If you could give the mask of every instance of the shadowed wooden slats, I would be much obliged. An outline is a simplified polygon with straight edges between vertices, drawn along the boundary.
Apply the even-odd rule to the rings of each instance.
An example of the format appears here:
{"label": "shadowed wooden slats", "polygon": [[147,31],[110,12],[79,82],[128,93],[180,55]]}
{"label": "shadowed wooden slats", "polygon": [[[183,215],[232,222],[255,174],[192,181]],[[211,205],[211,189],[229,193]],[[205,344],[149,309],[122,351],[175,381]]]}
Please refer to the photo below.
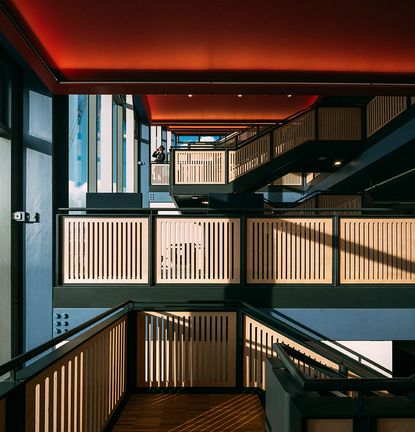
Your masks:
{"label": "shadowed wooden slats", "polygon": [[126,355],[125,357],[126,317],[119,320],[39,374],[26,383],[26,432],[88,431],[94,432],[103,430],[109,419],[125,393]]}
{"label": "shadowed wooden slats", "polygon": [[264,412],[257,396],[250,394],[189,394],[166,393],[162,394],[131,394],[127,404],[113,428],[113,432],[145,431],[176,432],[206,431],[213,432],[238,431],[243,432],[259,432],[264,431]]}
{"label": "shadowed wooden slats", "polygon": [[248,218],[247,223],[247,283],[273,283],[277,282],[294,283],[332,283],[332,220],[323,218],[301,219]]}
{"label": "shadowed wooden slats", "polygon": [[6,432],[6,399],[0,399],[0,432]]}
{"label": "shadowed wooden slats", "polygon": [[353,419],[308,419],[306,422],[306,427],[305,431],[308,432],[353,432]]}
{"label": "shadowed wooden slats", "polygon": [[274,130],[273,134],[274,152],[274,158],[308,141],[315,139],[315,110],[312,110],[296,118],[284,125]]}
{"label": "shadowed wooden slats", "polygon": [[340,283],[415,283],[415,264],[414,260],[415,238],[415,224],[413,220],[400,218],[370,219],[353,219],[345,218],[340,220]]}
{"label": "shadowed wooden slats", "polygon": [[76,283],[107,283],[111,282],[124,283],[147,283],[148,279],[148,218],[133,218],[111,217],[99,218],[77,217],[63,217],[63,283],[67,284]]}
{"label": "shadowed wooden slats", "polygon": [[154,185],[168,185],[169,183],[169,164],[160,164],[155,163],[151,164],[151,184]]}
{"label": "shadowed wooden slats", "polygon": [[157,246],[156,251],[156,283],[169,283],[173,282],[188,283],[200,282],[209,283],[239,283],[240,277],[240,220],[224,218],[157,218],[156,227]]}
{"label": "shadowed wooden slats", "polygon": [[348,108],[340,107],[338,108],[328,107],[318,108],[318,139],[321,140],[357,141],[361,139],[361,108]]}
{"label": "shadowed wooden slats", "polygon": [[161,313],[151,312],[139,312],[137,322],[138,342],[137,355],[137,385],[147,387],[161,387],[234,386],[236,377],[235,365],[236,361],[236,314],[232,312],[165,312]]}
{"label": "shadowed wooden slats", "polygon": [[[273,344],[278,342],[293,348],[321,364],[336,370],[338,369],[337,364],[325,358],[317,353],[306,348],[296,342],[247,316],[244,316],[244,354],[243,352],[244,360],[243,362],[244,368],[243,374],[245,387],[256,387],[265,390],[265,363],[267,357],[276,357],[276,353],[273,349]],[[302,371],[305,373],[310,373],[309,368],[303,365]]]}
{"label": "shadowed wooden slats", "polygon": [[377,421],[377,432],[413,432],[415,429],[415,419],[411,418],[378,418]]}
{"label": "shadowed wooden slats", "polygon": [[232,152],[232,155],[229,159],[228,165],[229,173],[229,182],[233,181],[239,177],[253,170],[269,161],[271,157],[270,152],[270,133],[256,139]]}
{"label": "shadowed wooden slats", "polygon": [[225,184],[225,151],[211,150],[207,151],[175,151],[174,162],[175,184]]}
{"label": "shadowed wooden slats", "polygon": [[368,103],[366,108],[367,112],[367,136],[369,137],[396,117],[407,108],[407,101],[405,96],[378,96]]}

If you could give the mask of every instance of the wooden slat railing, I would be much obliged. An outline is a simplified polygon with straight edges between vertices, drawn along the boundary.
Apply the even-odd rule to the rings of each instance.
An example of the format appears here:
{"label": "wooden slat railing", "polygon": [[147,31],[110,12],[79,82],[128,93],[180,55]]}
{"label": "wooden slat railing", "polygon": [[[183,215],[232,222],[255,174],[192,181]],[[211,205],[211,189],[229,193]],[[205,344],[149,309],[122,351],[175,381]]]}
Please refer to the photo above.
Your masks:
{"label": "wooden slat railing", "polygon": [[103,430],[126,391],[126,330],[127,322],[125,316],[64,357],[31,379],[26,384],[26,432],[73,431],[87,431],[94,432]]}
{"label": "wooden slat railing", "polygon": [[407,101],[406,97],[396,96],[378,96],[368,103],[367,108],[367,136],[369,137],[387,124],[401,113],[407,109]]}
{"label": "wooden slat railing", "polygon": [[267,134],[254,140],[240,148],[229,152],[229,161],[228,165],[229,173],[229,182],[233,181],[238,178],[266,163],[270,160],[270,134]]}
{"label": "wooden slat railing", "polygon": [[415,223],[414,219],[392,218],[351,219],[345,218],[340,220],[340,282],[345,284],[356,283],[415,283]]}
{"label": "wooden slat railing", "polygon": [[338,365],[315,352],[303,346],[278,332],[248,316],[244,315],[243,321],[244,337],[244,350],[243,381],[245,387],[251,387],[265,389],[265,365],[267,357],[276,357],[276,353],[273,349],[273,344],[278,343],[282,343],[292,348],[325,366],[337,370]]}
{"label": "wooden slat railing", "polygon": [[353,422],[353,418],[349,419],[334,419],[306,419],[306,427],[305,432],[329,432],[333,431],[340,432],[353,432],[354,430]]}
{"label": "wooden slat railing", "polygon": [[332,283],[332,219],[290,219],[256,218],[258,219],[247,219],[247,283]]}
{"label": "wooden slat railing", "polygon": [[99,218],[87,217],[70,217],[63,217],[63,241],[62,245],[63,265],[63,283],[67,284],[88,283],[108,283],[112,282],[131,283],[147,283],[148,279],[148,218],[108,217]]}
{"label": "wooden slat railing", "polygon": [[163,185],[169,185],[169,164],[158,164],[154,163],[152,164],[151,165],[151,185],[156,185],[154,186]]}
{"label": "wooden slat railing", "polygon": [[236,372],[236,312],[139,312],[137,322],[138,346],[137,385],[141,387],[154,387],[158,388],[169,387],[230,387],[235,386]]}
{"label": "wooden slat railing", "polygon": [[340,107],[323,107],[318,109],[318,140],[357,141],[361,139],[361,108],[346,107],[348,108]]}
{"label": "wooden slat railing", "polygon": [[301,173],[290,173],[288,174],[283,176],[273,181],[272,185],[276,185],[295,186],[302,186],[303,184],[303,174]]}
{"label": "wooden slat railing", "polygon": [[225,151],[213,150],[203,151],[199,150],[190,150],[186,151],[178,150],[174,152],[174,182],[179,185],[190,184],[225,184],[225,172],[226,168],[225,159]]}
{"label": "wooden slat railing", "polygon": [[274,152],[274,158],[308,141],[315,140],[316,135],[315,126],[315,111],[314,109],[294,119],[288,123],[274,130],[273,134]]}
{"label": "wooden slat railing", "polygon": [[415,431],[415,418],[377,418],[377,432],[404,432]]}
{"label": "wooden slat railing", "polygon": [[193,283],[197,282],[212,283],[239,283],[240,279],[240,220],[225,218],[157,218],[156,227],[157,248],[156,253],[156,283]]}

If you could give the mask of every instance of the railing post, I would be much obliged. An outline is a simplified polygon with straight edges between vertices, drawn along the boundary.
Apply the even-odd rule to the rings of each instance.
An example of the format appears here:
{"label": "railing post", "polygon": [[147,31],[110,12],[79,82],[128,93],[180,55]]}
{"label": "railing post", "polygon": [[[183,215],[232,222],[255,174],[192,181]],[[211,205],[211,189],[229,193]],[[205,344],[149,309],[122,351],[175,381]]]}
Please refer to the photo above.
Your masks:
{"label": "railing post", "polygon": [[247,231],[246,214],[242,214],[240,221],[240,240],[241,238],[240,245],[240,283],[241,287],[246,287],[247,275],[246,261],[247,249]]}
{"label": "railing post", "polygon": [[227,147],[225,150],[225,165],[224,169],[225,173],[225,184],[226,186],[229,182],[229,150]]}
{"label": "railing post", "polygon": [[239,304],[236,314],[237,314],[236,327],[236,386],[238,389],[242,389],[244,384],[244,375],[243,377],[244,369],[244,330],[243,321],[244,317],[242,309]]}
{"label": "railing post", "polygon": [[131,392],[136,388],[137,384],[137,341],[137,312],[132,308],[127,315],[127,340],[126,347],[127,351],[126,384],[127,382],[126,389],[127,393]]}
{"label": "railing post", "polygon": [[169,185],[170,191],[171,193],[171,189],[174,184],[175,180],[174,176],[175,168],[175,149],[171,149],[170,156],[169,167],[170,165],[169,172]]}
{"label": "railing post", "polygon": [[149,235],[148,236],[148,282],[149,286],[153,286],[155,279],[154,272],[155,274],[154,263],[154,259],[155,247],[157,247],[156,242],[157,241],[154,226],[155,226],[154,222],[154,218],[153,211],[150,211],[149,218],[148,231]]}
{"label": "railing post", "polygon": [[332,237],[333,259],[333,273],[332,278],[334,286],[338,286],[340,279],[340,271],[339,267],[340,257],[340,252],[339,241],[340,243],[339,234],[339,216],[334,214],[333,220]]}
{"label": "railing post", "polygon": [[27,409],[26,402],[26,387],[25,383],[21,383],[6,396],[6,405],[5,409],[6,425],[6,431],[10,431],[23,432],[26,430],[26,413]]}

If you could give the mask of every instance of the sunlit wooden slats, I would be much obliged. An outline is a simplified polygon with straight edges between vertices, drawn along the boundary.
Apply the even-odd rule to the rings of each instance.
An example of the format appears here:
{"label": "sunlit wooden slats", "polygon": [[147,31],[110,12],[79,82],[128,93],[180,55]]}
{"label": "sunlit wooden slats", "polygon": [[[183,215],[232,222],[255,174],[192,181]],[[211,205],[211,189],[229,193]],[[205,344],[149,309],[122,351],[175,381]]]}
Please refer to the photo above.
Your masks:
{"label": "sunlit wooden slats", "polygon": [[407,109],[407,99],[403,96],[378,96],[368,103],[366,108],[367,112],[367,136],[369,137],[380,129],[396,117],[401,113]]}
{"label": "sunlit wooden slats", "polygon": [[215,150],[202,151],[190,150],[188,151],[175,151],[174,162],[174,184],[225,184],[225,151]]}
{"label": "sunlit wooden slats", "polygon": [[109,217],[101,218],[78,217],[63,217],[63,283],[67,284],[88,283],[147,283],[148,279],[148,218],[138,218]]}
{"label": "sunlit wooden slats", "polygon": [[158,164],[154,163],[152,164],[151,165],[151,185],[158,186],[164,185],[168,185],[169,183],[169,164]]}
{"label": "sunlit wooden slats", "polygon": [[349,141],[357,141],[361,139],[361,108],[327,107],[318,108],[318,139],[321,140]]}
{"label": "sunlit wooden slats", "polygon": [[297,218],[248,218],[247,223],[247,283],[332,283],[332,220],[325,218],[303,219]]}
{"label": "sunlit wooden slats", "polygon": [[236,312],[138,312],[137,327],[138,340],[137,379],[137,385],[144,387],[161,387],[234,386],[236,377]]}
{"label": "sunlit wooden slats", "polygon": [[156,218],[156,237],[157,241],[156,254],[156,283],[170,283],[174,282],[187,283],[201,282],[208,283],[238,283],[240,279],[240,220],[225,218]]}
{"label": "sunlit wooden slats", "polygon": [[415,264],[414,259],[415,237],[415,223],[412,219],[394,218],[373,218],[367,219],[345,218],[340,220],[340,283],[415,283]]}
{"label": "sunlit wooden slats", "polygon": [[293,348],[312,359],[326,366],[337,370],[338,366],[333,362],[327,359],[315,352],[303,346],[283,335],[262,324],[248,316],[244,315],[244,319],[243,327],[244,331],[243,336],[243,343],[244,347],[243,352],[244,360],[243,362],[244,368],[243,372],[244,386],[265,389],[265,363],[267,357],[277,357],[273,349],[273,344],[278,342]]}
{"label": "sunlit wooden slats", "polygon": [[230,152],[228,165],[229,173],[229,180],[230,182],[266,163],[270,160],[270,134],[266,134],[250,142],[234,151]]}
{"label": "sunlit wooden slats", "polygon": [[75,432],[88,431],[94,432],[103,430],[109,419],[126,391],[125,379],[126,367],[126,317],[123,317],[97,335],[92,338],[26,383],[26,432],[36,431],[43,432],[71,431]]}
{"label": "sunlit wooden slats", "polygon": [[273,134],[274,152],[274,157],[277,157],[281,154],[293,149],[298,146],[308,141],[315,140],[315,111],[312,110],[296,118],[284,125],[274,130]]}

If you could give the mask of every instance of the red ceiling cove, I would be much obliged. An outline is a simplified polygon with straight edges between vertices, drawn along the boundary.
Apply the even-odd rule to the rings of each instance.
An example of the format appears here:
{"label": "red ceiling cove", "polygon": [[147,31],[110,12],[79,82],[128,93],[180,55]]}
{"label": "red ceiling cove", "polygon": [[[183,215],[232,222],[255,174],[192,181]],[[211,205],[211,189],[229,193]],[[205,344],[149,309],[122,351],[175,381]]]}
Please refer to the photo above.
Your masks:
{"label": "red ceiling cove", "polygon": [[[415,14],[415,0],[350,0],[344,1],[322,0],[262,0],[258,1],[232,0],[205,0],[151,1],[129,0],[118,2],[107,0],[5,0],[9,12],[56,73],[59,81],[78,81],[72,92],[83,88],[79,81],[89,81],[89,89],[102,91],[117,88],[131,91],[138,88],[121,82],[113,83],[111,88],[95,81],[146,81],[139,89],[144,93],[173,93],[171,85],[179,82],[198,81],[201,86],[234,82],[228,93],[240,93],[244,83],[268,83],[264,93],[277,83],[299,81],[293,88],[293,93],[316,94],[316,83],[336,83],[338,88],[362,85],[368,87],[384,83],[414,84],[415,58],[413,44],[415,37],[413,18]],[[66,83],[56,91],[71,92],[70,84]],[[302,83],[308,85],[304,88],[297,88]],[[186,93],[186,82],[181,89]]]}
{"label": "red ceiling cove", "polygon": [[238,98],[238,95],[194,95],[190,97],[186,95],[149,95],[145,97],[145,102],[150,119],[154,124],[166,124],[170,125],[190,123],[196,121],[203,123],[228,122],[235,124],[247,122],[273,122],[285,119],[313,104],[316,100],[317,96],[305,96],[293,95],[289,97],[285,95],[242,95]]}

